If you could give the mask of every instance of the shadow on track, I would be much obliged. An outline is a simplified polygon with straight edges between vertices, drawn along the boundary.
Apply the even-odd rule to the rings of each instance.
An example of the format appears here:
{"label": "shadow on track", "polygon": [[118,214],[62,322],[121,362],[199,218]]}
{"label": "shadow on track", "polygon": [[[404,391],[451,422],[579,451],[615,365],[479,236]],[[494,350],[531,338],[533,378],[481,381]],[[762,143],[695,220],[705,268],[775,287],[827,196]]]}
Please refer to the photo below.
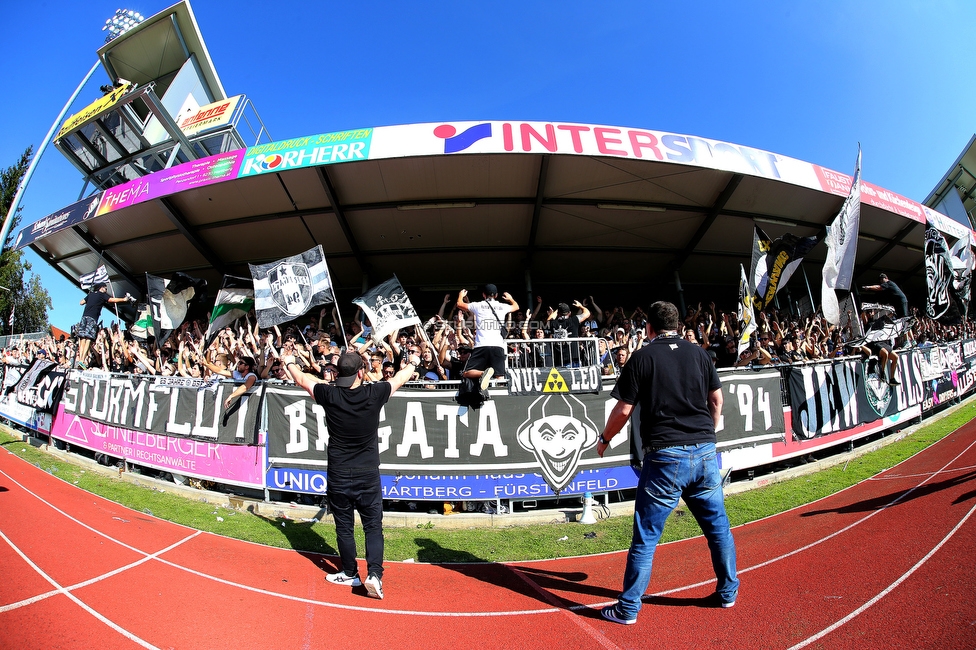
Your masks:
{"label": "shadow on track", "polygon": [[[331,573],[339,570],[338,551],[332,544],[325,540],[322,536],[314,527],[315,522],[304,522],[277,516],[269,517],[255,512],[249,508],[249,512],[258,519],[266,523],[285,536],[293,550],[310,561],[314,565],[325,573]],[[326,508],[321,508],[316,514],[314,518],[320,521],[327,516]],[[319,554],[330,556],[328,562]],[[316,549],[310,552],[306,549]]]}
{"label": "shadow on track", "polygon": [[[524,566],[492,562],[468,552],[445,548],[433,540],[426,538],[414,538],[418,548],[417,561],[430,563],[441,568],[451,570],[469,578],[475,579],[538,600],[547,606],[562,606],[566,608],[583,604],[556,594],[552,591],[576,593],[610,599],[618,595],[617,591],[586,584],[590,576],[584,572],[564,572],[541,569],[530,565]],[[448,553],[457,563],[444,563],[442,559]],[[546,592],[541,594],[533,585]]]}
{"label": "shadow on track", "polygon": [[[976,478],[976,470],[937,482],[928,483],[913,489],[899,491],[853,503],[836,508],[816,510],[802,513],[800,517],[806,517],[831,513],[842,514],[849,513],[868,512],[903,503],[964,484]],[[976,490],[963,495],[954,501],[954,505],[970,499],[976,496]]]}

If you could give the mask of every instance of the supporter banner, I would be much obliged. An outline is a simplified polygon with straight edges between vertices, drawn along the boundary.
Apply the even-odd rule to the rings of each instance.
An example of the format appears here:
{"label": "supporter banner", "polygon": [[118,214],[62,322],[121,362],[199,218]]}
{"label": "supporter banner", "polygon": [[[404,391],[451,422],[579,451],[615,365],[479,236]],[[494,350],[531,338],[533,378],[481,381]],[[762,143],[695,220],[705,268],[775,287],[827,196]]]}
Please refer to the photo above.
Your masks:
{"label": "supporter banner", "polygon": [[62,405],[58,410],[51,433],[53,437],[90,450],[100,452],[138,464],[165,471],[237,485],[263,488],[261,447],[219,444],[130,429],[85,418],[67,413]]}
{"label": "supporter banner", "polygon": [[597,365],[574,368],[544,368],[506,368],[506,374],[508,381],[509,394],[523,396],[534,395],[568,393],[600,393],[602,389],[602,380],[601,367]]}
{"label": "supporter banner", "polygon": [[234,390],[233,382],[222,382],[212,386],[201,381],[178,377],[148,377],[87,371],[70,373],[62,400],[66,413],[102,423],[160,435],[233,445],[255,445],[257,440],[257,429],[261,403],[261,388],[252,389],[228,409],[222,409],[223,399]]}
{"label": "supporter banner", "polygon": [[961,319],[959,307],[956,302],[952,291],[953,275],[952,263],[947,242],[939,231],[935,228],[926,228],[924,236],[924,260],[926,272],[927,297],[926,306],[926,314],[930,317],[946,324],[958,323]]}
{"label": "supporter banner", "polygon": [[[542,476],[552,493],[561,492],[578,482],[578,472],[631,465],[633,458],[630,440],[632,433],[630,423],[614,439],[603,460],[595,452],[596,441],[615,402],[606,391],[598,395],[558,393],[540,395],[511,395],[488,401],[480,410],[463,409],[454,402],[450,393],[439,395],[398,392],[382,410],[379,433],[382,474],[407,475],[511,476],[517,474]],[[309,399],[305,391],[292,387],[269,386],[265,392],[268,435],[268,455],[271,466],[282,471],[292,468],[326,469],[328,436],[324,410]],[[717,438],[721,450],[785,439],[785,426],[779,376],[777,372],[743,373],[724,375],[725,404]]]}
{"label": "supporter banner", "polygon": [[957,392],[957,396],[962,396],[970,392],[976,385],[976,360],[967,360],[957,374],[958,379],[956,388]]}
{"label": "supporter banner", "polygon": [[[595,452],[597,438],[615,401],[607,395],[587,395],[557,394],[534,397],[510,396],[488,401],[478,411],[460,407],[446,390],[444,395],[412,394],[400,391],[386,405],[380,415],[379,442],[382,474],[490,474],[541,473],[552,490],[560,491],[571,483],[580,470],[630,463],[629,427],[617,436],[602,460]],[[324,468],[327,464],[328,433],[323,409],[312,402],[304,390],[288,387],[268,387],[265,392],[268,434],[268,454],[270,464]]]}
{"label": "supporter banner", "polygon": [[373,129],[367,128],[308,136],[253,146],[247,149],[238,176],[243,177],[298,168],[369,159]]}
{"label": "supporter banner", "polygon": [[16,398],[19,403],[33,408],[39,411],[53,414],[56,406],[60,400],[66,376],[65,371],[56,364],[48,360],[35,359],[30,366],[23,374],[16,387]]}
{"label": "supporter banner", "polygon": [[922,407],[924,412],[946,404],[961,394],[958,389],[959,381],[959,376],[956,370],[952,370],[936,378],[931,379],[925,382],[925,396]]}
{"label": "supporter banner", "polygon": [[253,279],[254,306],[259,326],[263,328],[287,322],[306,313],[314,306],[336,302],[322,245],[319,245],[300,254],[266,264],[248,265]]}
{"label": "supporter banner", "polygon": [[976,340],[972,339],[968,339],[960,342],[962,356],[968,363],[976,359]]}
{"label": "supporter banner", "polygon": [[899,385],[891,386],[881,378],[879,369],[873,368],[867,373],[861,360],[843,360],[832,363],[790,368],[787,372],[792,409],[793,432],[799,438],[808,439],[845,430],[889,416],[922,403],[924,395],[923,386],[924,382],[920,355],[912,351],[899,353]]}
{"label": "supporter banner", "polygon": [[372,327],[373,335],[377,341],[384,338],[393,331],[413,325],[420,325],[421,321],[408,296],[395,275],[394,277],[369,290],[363,295],[353,299],[353,303],[361,307]]}
{"label": "supporter banner", "polygon": [[781,387],[781,377],[779,371],[763,372],[748,372],[720,373],[724,398],[722,414],[716,433],[718,450],[722,451],[785,439],[785,421]]}
{"label": "supporter banner", "polygon": [[14,244],[14,248],[18,250],[27,246],[38,240],[82,222],[94,215],[101,199],[101,194],[99,193],[77,202],[55,213],[42,218],[32,224],[21,229]]}
{"label": "supporter banner", "polygon": [[215,183],[236,178],[244,155],[245,150],[241,149],[190,161],[131,181],[105,190],[96,215],[100,216],[127,207],[194,188],[206,186]]}

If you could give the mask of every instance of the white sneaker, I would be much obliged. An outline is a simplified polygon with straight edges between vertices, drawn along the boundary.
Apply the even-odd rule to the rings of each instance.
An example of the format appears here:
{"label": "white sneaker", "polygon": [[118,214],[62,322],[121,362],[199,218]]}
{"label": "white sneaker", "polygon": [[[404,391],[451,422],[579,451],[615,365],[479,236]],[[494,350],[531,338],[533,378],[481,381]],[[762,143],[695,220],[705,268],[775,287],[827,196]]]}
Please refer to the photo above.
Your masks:
{"label": "white sneaker", "polygon": [[378,599],[383,599],[384,595],[383,592],[381,579],[371,573],[364,582],[365,586],[370,597]]}
{"label": "white sneaker", "polygon": [[484,370],[480,380],[480,386],[481,390],[487,390],[489,384],[494,375],[494,370],[492,367],[488,367],[488,368]]}
{"label": "white sneaker", "polygon": [[363,584],[358,575],[350,576],[342,571],[336,573],[328,574],[325,577],[326,581],[336,585],[353,587],[357,587]]}

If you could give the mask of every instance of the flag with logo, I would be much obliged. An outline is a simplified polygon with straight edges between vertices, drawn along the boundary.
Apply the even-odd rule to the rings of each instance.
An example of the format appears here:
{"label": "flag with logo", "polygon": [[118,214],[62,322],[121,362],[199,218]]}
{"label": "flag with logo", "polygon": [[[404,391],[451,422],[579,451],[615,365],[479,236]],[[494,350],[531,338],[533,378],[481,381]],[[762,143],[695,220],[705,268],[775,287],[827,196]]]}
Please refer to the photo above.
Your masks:
{"label": "flag with logo", "polygon": [[929,317],[947,324],[959,322],[960,318],[959,308],[954,304],[952,285],[954,277],[952,261],[946,240],[939,230],[931,226],[926,229],[924,236],[924,262],[926,270],[927,297],[926,306],[926,313]]}
{"label": "flag with logo", "polygon": [[420,324],[421,320],[396,276],[371,289],[363,295],[354,299],[353,303],[361,307],[364,313],[370,322],[374,334],[377,339],[381,339],[396,330],[413,325]]}
{"label": "flag with logo", "polygon": [[89,291],[96,284],[109,282],[109,276],[105,266],[101,264],[96,270],[88,274],[80,276],[79,281],[81,289],[85,291]]}
{"label": "flag with logo", "polygon": [[157,342],[160,346],[168,339],[172,332],[180,326],[186,317],[189,301],[206,295],[206,280],[194,278],[181,272],[176,272],[171,280],[147,274],[147,287],[153,327]]}
{"label": "flag with logo", "polygon": [[320,245],[303,253],[266,264],[256,265],[249,264],[254,288],[254,304],[259,327],[270,327],[293,320],[305,314],[314,306],[336,302],[323,250]]}
{"label": "flag with logo", "polygon": [[950,249],[950,256],[953,272],[953,296],[957,303],[962,320],[967,318],[971,292],[971,285],[974,260],[971,245],[971,235],[967,234],[956,242]]}
{"label": "flag with logo", "polygon": [[840,325],[840,309],[836,291],[849,291],[852,280],[856,254],[860,212],[860,192],[861,152],[859,146],[850,192],[832,223],[828,226],[825,241],[828,249],[822,272],[822,308],[824,316],[830,324]]}
{"label": "flag with logo", "polygon": [[740,328],[740,333],[738,345],[738,354],[742,354],[748,348],[752,334],[757,328],[753,303],[754,290],[751,286],[747,275],[744,266],[740,265],[741,273],[739,293],[738,319]]}
{"label": "flag with logo", "polygon": [[754,233],[754,241],[751,270],[751,281],[755,290],[753,309],[762,310],[772,304],[774,296],[785,286],[805,256],[818,242],[818,238],[814,236],[801,238],[789,232],[773,241],[757,226]]}
{"label": "flag with logo", "polygon": [[208,346],[222,329],[233,324],[237,320],[247,314],[254,306],[254,295],[253,280],[227,275],[223,279],[221,288],[218,292],[213,310],[211,314],[209,326],[205,336],[205,341]]}
{"label": "flag with logo", "polygon": [[10,332],[13,333],[13,329],[15,320],[15,305],[12,305],[11,312],[8,323],[9,325]]}

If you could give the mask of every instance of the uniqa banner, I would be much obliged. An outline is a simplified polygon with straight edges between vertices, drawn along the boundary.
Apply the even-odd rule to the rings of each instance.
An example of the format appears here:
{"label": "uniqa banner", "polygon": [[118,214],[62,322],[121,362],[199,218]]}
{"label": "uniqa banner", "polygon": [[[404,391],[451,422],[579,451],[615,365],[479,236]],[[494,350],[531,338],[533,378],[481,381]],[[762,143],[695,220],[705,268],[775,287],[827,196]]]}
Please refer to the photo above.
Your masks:
{"label": "uniqa banner", "polygon": [[913,351],[899,353],[897,377],[900,383],[895,385],[888,384],[880,368],[857,359],[846,359],[827,364],[793,367],[787,371],[792,413],[793,432],[799,439],[807,439],[851,429],[861,424],[872,422],[922,403],[924,395],[923,381],[919,354]]}
{"label": "uniqa banner", "polygon": [[56,364],[47,360],[35,359],[30,366],[23,374],[16,387],[17,402],[33,408],[41,412],[53,414],[61,396],[66,376],[65,371]]}
{"label": "uniqa banner", "polygon": [[178,377],[154,377],[86,371],[69,373],[67,385],[62,400],[66,413],[97,422],[155,434],[226,444],[256,445],[263,385],[257,386],[237,400],[227,409],[223,409],[223,401],[236,387],[231,381],[215,383]]}

